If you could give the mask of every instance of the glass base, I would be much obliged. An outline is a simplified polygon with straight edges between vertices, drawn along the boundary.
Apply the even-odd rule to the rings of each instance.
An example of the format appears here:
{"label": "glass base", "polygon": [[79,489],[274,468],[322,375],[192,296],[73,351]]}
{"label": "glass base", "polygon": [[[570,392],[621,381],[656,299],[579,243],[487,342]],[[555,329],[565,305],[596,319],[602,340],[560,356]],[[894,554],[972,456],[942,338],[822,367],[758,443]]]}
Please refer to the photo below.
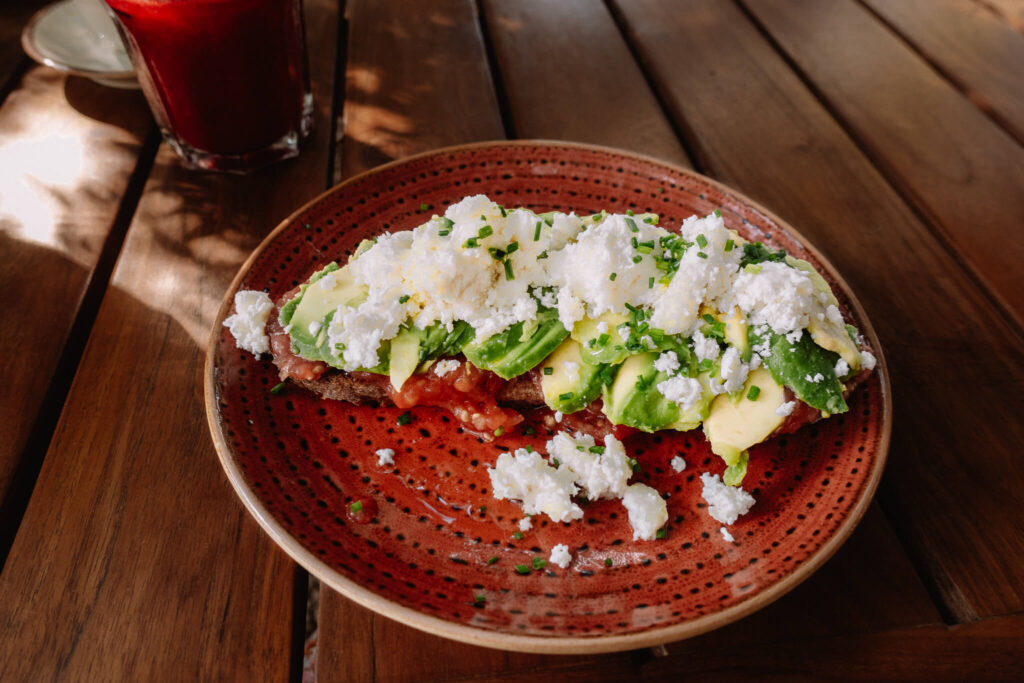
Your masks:
{"label": "glass base", "polygon": [[276,162],[298,156],[300,152],[300,141],[309,135],[312,125],[313,98],[308,92],[303,99],[302,113],[297,131],[292,131],[270,145],[259,150],[242,154],[220,154],[197,149],[180,140],[169,131],[161,127],[162,137],[168,144],[183,160],[187,168],[195,170],[204,170],[243,174]]}

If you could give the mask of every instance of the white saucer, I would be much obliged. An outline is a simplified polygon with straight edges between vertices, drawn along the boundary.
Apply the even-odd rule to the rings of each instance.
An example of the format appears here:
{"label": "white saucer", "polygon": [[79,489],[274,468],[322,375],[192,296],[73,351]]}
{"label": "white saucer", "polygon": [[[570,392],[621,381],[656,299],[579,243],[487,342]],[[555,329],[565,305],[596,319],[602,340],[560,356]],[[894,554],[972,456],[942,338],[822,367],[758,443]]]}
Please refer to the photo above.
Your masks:
{"label": "white saucer", "polygon": [[67,73],[87,77],[104,85],[119,88],[138,88],[132,64],[112,18],[101,0],[59,0],[36,13],[22,32],[22,45],[25,52],[37,62]]}

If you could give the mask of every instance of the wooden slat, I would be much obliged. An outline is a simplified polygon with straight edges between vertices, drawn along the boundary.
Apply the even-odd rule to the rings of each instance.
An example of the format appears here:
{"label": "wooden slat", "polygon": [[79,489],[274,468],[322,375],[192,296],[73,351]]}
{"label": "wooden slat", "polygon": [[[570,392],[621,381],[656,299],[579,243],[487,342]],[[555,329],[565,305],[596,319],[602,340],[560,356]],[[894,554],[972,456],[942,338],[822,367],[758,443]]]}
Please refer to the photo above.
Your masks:
{"label": "wooden slat", "polygon": [[944,597],[947,609],[960,620],[1024,610],[1024,530],[1008,512],[1024,504],[1024,471],[1019,465],[1019,445],[1024,437],[1024,369],[1020,365],[1024,344],[986,297],[903,202],[742,12],[730,3],[694,0],[680,7],[638,0],[623,0],[615,3],[673,115],[686,124],[706,169],[780,213],[823,250],[849,281],[880,335],[892,376],[895,403],[893,446],[881,491],[884,508],[902,541],[909,546],[932,588]]}
{"label": "wooden slat", "polygon": [[16,74],[26,57],[22,49],[20,40],[21,32],[33,14],[46,4],[46,0],[5,0],[0,11],[0,94],[4,93],[12,77]]}
{"label": "wooden slat", "polygon": [[980,5],[987,8],[1017,30],[1024,33],[1024,4],[1017,0],[974,0]]}
{"label": "wooden slat", "polygon": [[44,66],[28,71],[17,89],[0,107],[0,257],[0,291],[4,292],[6,322],[0,328],[0,343],[6,349],[19,349],[18,362],[4,362],[0,380],[5,389],[0,395],[0,500],[5,499],[69,335],[70,330],[137,161],[142,143],[153,122],[139,92],[110,90],[82,79],[67,78]]}
{"label": "wooden slat", "polygon": [[95,325],[19,533],[0,579],[0,652],[0,680],[144,680],[283,680],[288,676],[295,566],[260,530],[234,495],[217,461],[204,417],[202,374],[208,332],[231,277],[247,254],[280,219],[323,187],[328,165],[337,11],[331,0],[307,2],[307,32],[317,109],[314,135],[299,158],[245,177],[186,172],[166,146],[160,151]]}
{"label": "wooden slat", "polygon": [[975,104],[988,111],[1013,133],[1019,141],[1024,141],[1024,82],[1019,73],[1024,67],[1024,37],[1003,19],[989,10],[974,3],[960,0],[901,0],[897,2],[882,2],[878,0],[863,0],[961,88]]}
{"label": "wooden slat", "polygon": [[486,0],[484,13],[498,63],[516,137],[567,140],[623,148],[687,167],[692,166],[605,6],[588,0],[562,0],[554,3],[543,0]]}
{"label": "wooden slat", "polygon": [[[343,138],[340,149],[337,181],[385,162],[436,147],[505,137],[475,8],[472,0],[445,0],[428,4],[412,0],[350,0],[345,8],[349,26]],[[407,680],[411,674],[422,680],[446,675],[448,663],[457,662],[458,672],[491,672],[504,663],[504,653],[465,646],[417,631],[369,612],[324,587],[319,611],[317,676],[319,682],[344,681]]]}
{"label": "wooden slat", "polygon": [[751,0],[746,4],[797,64],[890,179],[923,212],[1020,324],[1024,326],[1024,267],[1024,242],[1020,239],[1024,216],[1024,148],[980,111],[864,9],[850,0],[828,3]]}

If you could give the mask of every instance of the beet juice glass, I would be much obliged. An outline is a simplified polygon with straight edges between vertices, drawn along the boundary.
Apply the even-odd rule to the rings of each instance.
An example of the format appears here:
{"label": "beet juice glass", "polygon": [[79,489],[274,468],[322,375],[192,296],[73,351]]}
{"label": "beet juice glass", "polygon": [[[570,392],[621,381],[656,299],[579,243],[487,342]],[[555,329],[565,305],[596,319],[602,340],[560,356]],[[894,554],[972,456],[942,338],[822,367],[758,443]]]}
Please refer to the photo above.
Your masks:
{"label": "beet juice glass", "polygon": [[312,104],[306,62],[301,0],[105,0],[116,19],[135,66],[137,77],[167,143],[193,168],[241,172],[299,154],[299,140],[309,132]]}

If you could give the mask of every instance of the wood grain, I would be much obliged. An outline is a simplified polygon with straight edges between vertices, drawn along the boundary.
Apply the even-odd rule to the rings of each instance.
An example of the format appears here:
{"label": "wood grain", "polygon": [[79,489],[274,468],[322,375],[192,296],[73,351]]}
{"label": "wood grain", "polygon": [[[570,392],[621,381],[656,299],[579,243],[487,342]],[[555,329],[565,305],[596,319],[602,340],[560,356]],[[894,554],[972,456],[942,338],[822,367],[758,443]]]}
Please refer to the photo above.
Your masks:
{"label": "wood grain", "polygon": [[1024,221],[1024,200],[1019,189],[1024,187],[1024,149],[865,10],[850,0],[826,3],[811,2],[789,3],[772,0],[751,0],[746,4],[808,77],[840,119],[895,186],[906,195],[1015,318],[1024,327],[1024,268],[1024,242],[1016,238]]}
{"label": "wood grain", "polygon": [[5,499],[64,349],[87,287],[113,224],[145,137],[153,122],[139,92],[112,91],[79,78],[68,79],[47,67],[36,67],[27,72],[17,89],[0,107],[0,270],[0,289],[5,296],[5,324],[0,327],[0,346],[19,350],[19,362],[4,362],[0,380],[5,389],[0,396],[0,500]]}
{"label": "wood grain", "polygon": [[1024,40],[1019,32],[1003,19],[977,4],[955,0],[902,0],[898,2],[881,2],[877,0],[862,0],[896,30],[963,91],[973,103],[990,113],[1014,134],[1018,141],[1024,141],[1024,83],[1018,73],[1024,66]]}
{"label": "wood grain", "polygon": [[[821,249],[845,277],[862,302],[880,336],[892,376],[895,409],[892,453],[880,492],[888,517],[933,590],[944,598],[946,611],[959,620],[1024,610],[1024,580],[1017,568],[1024,563],[1024,531],[1007,511],[1024,503],[1024,472],[1019,464],[1019,444],[1024,437],[1022,339],[888,184],[751,23],[733,4],[707,1],[687,1],[684,12],[655,2],[624,0],[615,4],[671,112],[694,133],[693,145],[707,170],[780,213]],[[731,115],[723,103],[743,103]]]}
{"label": "wood grain", "polygon": [[328,166],[337,9],[329,0],[307,2],[307,31],[317,109],[314,135],[299,158],[244,177],[186,172],[166,146],[159,154],[99,314],[21,528],[0,580],[0,679],[145,680],[281,680],[288,677],[295,565],[260,531],[226,483],[211,442],[203,413],[202,372],[209,327],[235,270],[258,241],[299,202],[321,191]]}
{"label": "wood grain", "polygon": [[690,168],[691,164],[605,6],[588,0],[564,0],[554,3],[541,0],[485,0],[484,14],[500,71],[516,137],[577,141],[627,149]]}
{"label": "wood grain", "polygon": [[47,4],[45,0],[5,0],[3,8],[0,12],[0,98],[7,92],[8,88],[13,84],[9,82],[17,73],[24,62],[28,60],[23,51],[20,40],[22,30],[33,14]]}
{"label": "wood grain", "polygon": [[1017,0],[974,0],[980,5],[987,8],[1018,31],[1024,33],[1024,4]]}

